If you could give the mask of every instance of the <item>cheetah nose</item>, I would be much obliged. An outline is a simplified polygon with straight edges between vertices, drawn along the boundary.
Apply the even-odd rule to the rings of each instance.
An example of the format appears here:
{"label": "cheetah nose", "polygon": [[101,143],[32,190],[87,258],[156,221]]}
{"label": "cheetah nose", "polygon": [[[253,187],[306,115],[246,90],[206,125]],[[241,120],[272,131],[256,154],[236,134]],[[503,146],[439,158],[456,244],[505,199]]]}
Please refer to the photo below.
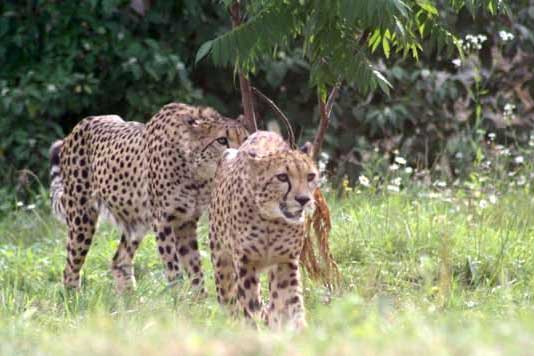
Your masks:
{"label": "cheetah nose", "polygon": [[310,201],[310,198],[306,196],[296,196],[295,199],[301,206],[303,206]]}

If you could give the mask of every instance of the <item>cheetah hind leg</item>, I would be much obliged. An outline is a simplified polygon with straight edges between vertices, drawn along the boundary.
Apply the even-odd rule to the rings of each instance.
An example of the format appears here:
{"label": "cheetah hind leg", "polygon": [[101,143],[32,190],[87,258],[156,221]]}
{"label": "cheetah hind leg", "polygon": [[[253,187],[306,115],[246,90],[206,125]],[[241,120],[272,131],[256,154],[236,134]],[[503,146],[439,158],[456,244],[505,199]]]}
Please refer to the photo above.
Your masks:
{"label": "cheetah hind leg", "polygon": [[68,238],[66,246],[67,254],[66,263],[63,275],[64,286],[68,289],[80,290],[80,272],[91,245],[98,217],[97,210],[86,205],[81,207],[69,216],[68,223]]}
{"label": "cheetah hind leg", "polygon": [[133,262],[135,254],[143,238],[132,234],[123,233],[117,250],[113,258],[111,267],[113,276],[115,280],[117,293],[122,293],[136,288],[136,282],[134,274],[134,266]]}

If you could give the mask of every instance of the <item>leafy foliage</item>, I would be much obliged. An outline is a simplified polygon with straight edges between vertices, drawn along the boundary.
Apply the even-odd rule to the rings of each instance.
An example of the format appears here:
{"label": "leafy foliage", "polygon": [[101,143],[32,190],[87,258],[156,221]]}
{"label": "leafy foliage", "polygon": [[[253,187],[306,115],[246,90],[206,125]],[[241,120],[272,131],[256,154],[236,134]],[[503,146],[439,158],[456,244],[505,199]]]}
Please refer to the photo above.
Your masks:
{"label": "leafy foliage", "polygon": [[[363,0],[303,1],[288,1],[278,0],[266,2],[261,0],[247,2],[248,21],[229,32],[205,43],[197,54],[197,62],[211,51],[211,58],[216,65],[236,65],[248,71],[253,71],[259,60],[268,58],[282,49],[300,46],[304,49],[303,53],[310,66],[310,78],[312,86],[324,87],[344,80],[355,85],[364,93],[372,91],[378,86],[387,93],[391,85],[372,63],[371,54],[381,47],[384,56],[388,59],[393,51],[405,55],[410,54],[417,59],[422,51],[421,41],[430,37],[436,41],[438,49],[455,47],[457,43],[456,37],[443,25],[439,10],[431,0],[416,0],[412,1],[392,0],[367,1]],[[492,13],[504,10],[504,5],[494,0],[477,1],[469,0],[469,6],[474,10],[483,5]],[[467,4],[457,1],[452,1],[453,8],[460,9]]]}
{"label": "leafy foliage", "polygon": [[[5,133],[0,143],[0,166],[6,168],[3,180],[13,182],[17,171],[28,168],[44,176],[50,142],[60,137],[85,116],[114,113],[131,120],[146,120],[165,103],[176,100],[194,102],[203,101],[201,91],[194,87],[190,78],[191,70],[188,66],[189,56],[206,38],[205,30],[211,35],[219,26],[220,13],[213,10],[206,11],[210,1],[156,2],[144,18],[129,8],[129,1],[118,0],[75,2],[37,1],[3,1],[0,7],[0,132]],[[208,23],[210,18],[215,18],[214,25],[199,30]],[[175,21],[183,17],[186,21]]]}
{"label": "leafy foliage", "polygon": [[[19,171],[33,171],[42,181],[47,175],[47,150],[52,141],[62,136],[86,115],[116,113],[129,120],[146,120],[164,103],[175,100],[212,105],[229,116],[235,116],[241,112],[236,80],[231,70],[214,67],[210,61],[200,60],[207,55],[213,59],[215,45],[221,42],[222,57],[232,58],[224,65],[234,65],[232,48],[251,48],[249,61],[243,56],[236,57],[236,63],[255,74],[254,84],[281,106],[291,120],[300,139],[310,139],[317,128],[317,90],[310,84],[310,73],[315,73],[314,82],[335,83],[340,78],[346,79],[335,106],[324,149],[329,158],[329,172],[341,179],[346,174],[354,180],[372,163],[371,156],[391,157],[396,149],[413,165],[438,171],[446,160],[454,176],[468,177],[472,165],[477,165],[485,151],[481,146],[491,133],[496,133],[495,144],[514,146],[528,145],[533,112],[534,80],[531,72],[534,48],[534,13],[528,0],[511,1],[509,7],[496,8],[500,1],[355,1],[246,1],[245,24],[232,31],[225,6],[207,0],[171,2],[155,1],[143,16],[131,11],[128,1],[103,0],[74,3],[69,2],[8,0],[0,3],[0,133],[0,163],[2,188],[9,190],[28,181],[29,173],[19,178]],[[450,33],[463,40],[469,34],[484,34],[488,39],[476,52],[458,53],[459,44]],[[257,102],[261,127],[274,117],[268,108]],[[393,86],[388,97],[382,90],[370,90],[382,84],[386,92],[389,87],[384,80],[376,80],[379,73]],[[510,120],[505,117],[504,108],[508,103],[516,108]],[[500,39],[501,30],[516,36],[507,42]],[[234,45],[231,40],[238,31],[246,40]],[[459,68],[450,62],[455,57],[463,63]],[[397,20],[404,26],[405,34],[396,27]],[[281,31],[294,25],[294,32]],[[253,35],[247,34],[246,28],[254,28]],[[494,13],[514,15],[493,17]],[[354,55],[342,57],[345,50]],[[457,154],[463,155],[463,160],[454,159]],[[348,77],[357,81],[349,86]]]}

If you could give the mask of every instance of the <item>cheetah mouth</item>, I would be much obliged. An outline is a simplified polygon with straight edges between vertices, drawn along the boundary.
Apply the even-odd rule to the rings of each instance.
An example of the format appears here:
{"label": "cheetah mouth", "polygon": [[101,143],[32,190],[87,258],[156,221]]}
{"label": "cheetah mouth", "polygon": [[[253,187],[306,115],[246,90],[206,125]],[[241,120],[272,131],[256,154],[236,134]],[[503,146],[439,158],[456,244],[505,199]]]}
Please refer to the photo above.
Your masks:
{"label": "cheetah mouth", "polygon": [[290,212],[287,206],[288,205],[281,204],[280,207],[280,209],[285,218],[290,220],[299,221],[303,218],[303,215],[304,209],[300,209],[295,211],[296,212]]}

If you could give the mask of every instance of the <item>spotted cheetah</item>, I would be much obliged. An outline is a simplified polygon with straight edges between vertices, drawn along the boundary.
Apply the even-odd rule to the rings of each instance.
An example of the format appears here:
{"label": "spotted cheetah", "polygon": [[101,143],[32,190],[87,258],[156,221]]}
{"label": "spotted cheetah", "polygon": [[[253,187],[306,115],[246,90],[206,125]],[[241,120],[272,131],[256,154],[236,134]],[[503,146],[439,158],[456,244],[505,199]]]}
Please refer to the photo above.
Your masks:
{"label": "spotted cheetah", "polygon": [[53,144],[50,151],[51,167],[51,197],[54,213],[68,225],[67,257],[64,272],[64,285],[76,289],[80,288],[80,271],[90,247],[98,218],[101,212],[106,213],[121,231],[120,243],[110,266],[119,292],[135,287],[133,264],[134,255],[147,231],[152,227],[156,235],[157,247],[164,264],[168,281],[173,282],[180,274],[180,263],[190,279],[192,286],[204,293],[203,279],[196,233],[197,222],[203,211],[207,210],[212,182],[218,162],[225,149],[239,147],[248,134],[241,123],[224,117],[211,108],[190,106],[185,104],[172,103],[165,106],[145,125],[137,122],[126,122],[114,115],[89,117],[81,121],[66,138]]}
{"label": "spotted cheetah", "polygon": [[[254,320],[264,319],[270,327],[279,328],[285,325],[298,329],[305,327],[305,316],[299,267],[299,258],[304,240],[304,212],[314,208],[313,193],[318,184],[319,173],[311,157],[311,145],[307,144],[300,150],[292,150],[278,134],[259,130],[250,136],[239,149],[226,150],[216,172],[209,211],[210,221],[209,239],[218,301],[236,311],[241,310],[245,316]],[[263,308],[260,293],[259,273],[265,270],[269,270],[269,304]]]}

